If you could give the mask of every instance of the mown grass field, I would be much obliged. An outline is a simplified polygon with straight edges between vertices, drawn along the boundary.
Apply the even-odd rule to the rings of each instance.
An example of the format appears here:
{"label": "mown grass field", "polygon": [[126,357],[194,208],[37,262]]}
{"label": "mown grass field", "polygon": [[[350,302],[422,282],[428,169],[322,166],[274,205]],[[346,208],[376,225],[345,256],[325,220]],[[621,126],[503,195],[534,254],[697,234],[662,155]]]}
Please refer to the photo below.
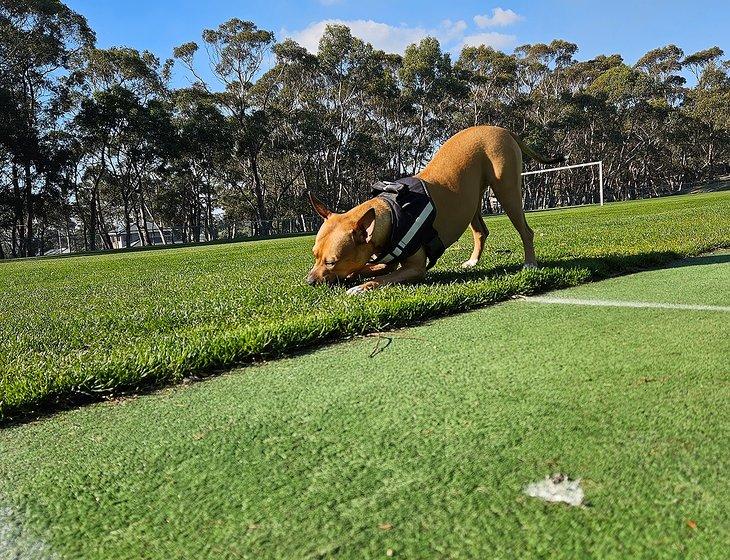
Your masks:
{"label": "mown grass field", "polygon": [[[680,266],[616,278],[552,294],[565,297],[722,306],[720,310],[601,307],[543,304],[530,300],[513,301],[419,326],[329,346],[302,355],[244,368],[207,381],[72,410],[0,431],[0,558],[114,560],[131,559],[352,558],[404,558],[725,559],[729,548],[730,375],[730,253],[689,259]],[[557,471],[582,480],[586,507],[549,504],[523,494],[526,485]]]}
{"label": "mown grass field", "polygon": [[317,342],[408,324],[417,320],[497,302],[516,294],[527,294],[581,283],[730,245],[730,194],[713,193],[530,214],[529,220],[535,232],[540,270],[521,271],[522,253],[517,234],[503,216],[486,220],[492,232],[480,267],[465,273],[458,265],[469,256],[471,241],[468,233],[444,257],[422,285],[390,287],[355,299],[340,289],[306,287],[303,278],[311,263],[311,237],[159,251],[2,263],[0,269],[0,419],[52,408],[74,396],[103,394],[176,382],[193,373],[206,373],[259,357],[274,357]]}

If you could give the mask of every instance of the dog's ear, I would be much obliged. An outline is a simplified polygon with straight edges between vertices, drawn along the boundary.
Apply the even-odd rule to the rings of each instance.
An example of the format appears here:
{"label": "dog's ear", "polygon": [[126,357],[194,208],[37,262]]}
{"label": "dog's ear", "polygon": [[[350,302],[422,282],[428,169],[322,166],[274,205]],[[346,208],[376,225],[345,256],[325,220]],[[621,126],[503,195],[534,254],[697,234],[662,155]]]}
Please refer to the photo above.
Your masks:
{"label": "dog's ear", "polygon": [[321,202],[310,190],[309,195],[309,199],[316,212],[325,220],[333,214],[326,206],[323,202]]}
{"label": "dog's ear", "polygon": [[367,243],[371,241],[375,224],[375,209],[370,207],[361,217],[356,224],[354,232],[356,240],[361,243]]}

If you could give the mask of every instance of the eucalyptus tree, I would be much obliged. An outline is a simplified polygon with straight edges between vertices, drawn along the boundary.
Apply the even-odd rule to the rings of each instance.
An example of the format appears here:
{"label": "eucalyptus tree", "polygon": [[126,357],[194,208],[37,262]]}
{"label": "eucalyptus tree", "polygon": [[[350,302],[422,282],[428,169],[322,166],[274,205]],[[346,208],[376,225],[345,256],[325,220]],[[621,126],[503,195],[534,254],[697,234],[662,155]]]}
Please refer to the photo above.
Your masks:
{"label": "eucalyptus tree", "polygon": [[468,46],[463,49],[455,65],[455,69],[460,79],[467,85],[468,93],[464,101],[463,118],[463,126],[471,126],[483,124],[509,125],[506,121],[510,106],[515,101],[517,94],[517,62],[514,57],[487,46]]}
{"label": "eucalyptus tree", "polygon": [[639,191],[643,186],[658,182],[679,186],[686,178],[684,171],[678,163],[684,157],[677,145],[676,138],[683,137],[687,131],[687,124],[679,109],[684,100],[686,79],[680,74],[684,52],[673,44],[647,51],[633,67],[642,75],[642,83],[646,84],[642,89],[640,102],[633,106],[635,129],[639,139],[635,144],[638,149],[638,157],[629,163],[628,170],[637,196],[644,194]]}
{"label": "eucalyptus tree", "polygon": [[724,162],[726,168],[730,158],[730,65],[720,60],[724,53],[718,46],[688,55],[683,62],[683,66],[690,68],[697,80],[696,86],[687,92],[683,110],[696,125],[694,141],[689,144],[696,149],[698,168],[704,177],[709,178],[714,176],[717,162]]}
{"label": "eucalyptus tree", "polygon": [[268,95],[259,96],[256,104],[252,98],[252,89],[274,42],[274,33],[260,29],[252,22],[234,18],[213,29],[203,31],[202,38],[215,84],[209,84],[196,66],[194,57],[199,48],[196,42],[188,42],[174,49],[174,56],[187,70],[194,81],[194,85],[215,96],[234,126],[234,144],[231,148],[230,179],[251,191],[255,200],[256,216],[261,234],[268,234],[267,191],[259,168],[263,148],[270,132],[267,115]]}
{"label": "eucalyptus tree", "polygon": [[76,70],[76,75],[80,82],[84,96],[88,97],[100,92],[108,91],[114,88],[122,88],[130,92],[138,99],[144,102],[156,97],[165,97],[173,63],[169,60],[163,64],[158,57],[148,51],[141,51],[128,47],[113,47],[106,49],[92,48],[84,49],[82,61]]}
{"label": "eucalyptus tree", "polygon": [[[221,202],[221,196],[224,185],[228,182],[231,169],[227,164],[230,157],[235,131],[232,121],[224,116],[214,96],[198,88],[186,88],[173,92],[173,124],[177,132],[177,151],[169,164],[167,189],[161,193],[160,204],[163,216],[170,223],[182,224],[185,241],[199,242],[202,235],[207,241],[217,238],[214,220],[214,210]],[[241,183],[233,180],[237,186]]]}
{"label": "eucalyptus tree", "polygon": [[519,108],[524,114],[522,126],[516,126],[516,131],[524,134],[534,142],[541,143],[548,137],[560,115],[561,97],[570,92],[568,77],[572,66],[576,63],[574,56],[578,49],[577,45],[557,38],[548,44],[540,43],[519,46],[516,51],[519,86],[524,101]]}
{"label": "eucalyptus tree", "polygon": [[[109,172],[109,162],[116,136],[124,132],[129,112],[134,106],[134,94],[120,87],[114,87],[109,90],[101,91],[92,97],[83,99],[79,110],[73,120],[73,126],[77,135],[84,147],[84,161],[80,179],[76,184],[75,195],[78,216],[84,226],[84,237],[88,250],[97,250],[97,237],[101,234],[104,248],[111,248],[112,243],[102,209],[101,193],[102,182]],[[130,233],[129,208],[125,208],[128,235]]]}
{"label": "eucalyptus tree", "polygon": [[84,139],[85,157],[83,162],[86,180],[80,183],[76,193],[79,201],[86,201],[87,214],[81,216],[89,231],[89,245],[92,250],[96,248],[97,234],[100,234],[105,248],[112,243],[109,232],[117,222],[123,222],[127,245],[131,244],[132,224],[136,224],[142,243],[149,243],[151,238],[146,223],[155,222],[145,188],[150,186],[147,180],[157,155],[164,152],[163,144],[171,138],[169,120],[163,117],[169,64],[161,65],[159,59],[149,52],[123,47],[115,47],[108,49],[87,48],[83,62],[77,72],[85,91],[75,123]]}
{"label": "eucalyptus tree", "polygon": [[376,65],[372,46],[353,36],[349,28],[342,25],[328,25],[320,41],[317,56],[320,79],[317,84],[324,126],[321,150],[317,161],[319,177],[336,207],[358,201],[359,194],[367,180],[358,174],[355,169],[357,146],[367,134],[367,116],[363,109],[366,103],[368,83],[375,74]]}
{"label": "eucalyptus tree", "polygon": [[657,99],[662,99],[669,105],[675,106],[681,100],[682,88],[686,82],[685,78],[678,73],[682,70],[684,51],[675,45],[672,44],[650,50],[639,59],[633,67],[642,72],[652,80],[655,86],[653,96]]}
{"label": "eucalyptus tree", "polygon": [[[84,153],[83,147],[78,138],[68,126],[49,134],[47,138],[48,167],[46,172],[55,191],[53,197],[44,197],[46,222],[41,224],[42,229],[51,228],[55,233],[55,238],[49,241],[58,241],[59,250],[65,245],[68,251],[80,250],[84,248],[76,243],[77,226],[77,214],[74,207],[74,194],[78,185],[80,168]],[[44,244],[44,239],[41,235],[41,254]]]}
{"label": "eucalyptus tree", "polygon": [[[575,62],[564,68],[561,76],[560,97],[554,101],[560,108],[550,132],[550,136],[546,141],[558,147],[573,162],[591,161],[603,156],[605,166],[610,166],[613,162],[608,160],[618,149],[622,142],[621,132],[622,128],[621,123],[617,121],[615,108],[608,100],[606,96],[598,95],[590,88],[603,74],[624,63],[620,55],[600,56],[590,60]],[[560,185],[561,192],[575,192],[582,199],[589,195],[580,189],[588,184],[595,186],[597,182],[597,169],[591,168],[586,170],[559,175],[568,181]],[[575,185],[570,185],[570,179],[574,173],[583,178],[590,176],[591,181],[582,181]]]}
{"label": "eucalyptus tree", "polygon": [[1,0],[0,5],[0,86],[4,100],[13,116],[13,136],[0,138],[3,149],[9,155],[4,163],[11,168],[4,173],[10,177],[10,185],[2,185],[16,198],[13,228],[18,231],[13,250],[25,256],[34,256],[35,202],[49,186],[48,178],[44,173],[48,159],[43,147],[45,134],[58,127],[69,106],[70,99],[69,90],[75,84],[68,78],[83,48],[94,43],[95,38],[84,17],[75,12],[58,0]]}
{"label": "eucalyptus tree", "polygon": [[[265,147],[261,171],[267,186],[269,216],[296,218],[302,209],[303,195],[314,185],[319,191],[318,166],[315,162],[326,150],[329,132],[322,117],[324,109],[320,95],[322,80],[317,57],[288,38],[272,48],[275,59],[274,65],[262,75],[252,90],[253,95],[260,105],[266,105],[270,131]],[[253,208],[250,199],[245,193],[239,193],[238,197],[244,204],[234,204],[235,191],[228,191],[226,201],[232,215],[246,216]]]}
{"label": "eucalyptus tree", "polygon": [[455,77],[449,54],[442,52],[438,39],[428,37],[415,44],[410,45],[406,48],[399,74],[402,84],[402,94],[414,110],[414,118],[410,125],[413,142],[405,167],[408,173],[415,174],[426,162],[437,145],[459,129],[459,125],[453,121],[451,111],[453,100],[464,96],[466,92],[459,81]]}
{"label": "eucalyptus tree", "polygon": [[403,57],[397,54],[374,51],[375,70],[372,77],[368,82],[365,108],[369,119],[375,127],[371,147],[380,154],[381,162],[375,162],[378,167],[375,173],[379,179],[395,179],[406,173],[406,167],[411,161],[413,139],[412,134],[412,124],[416,119],[416,108],[409,98],[404,94],[400,74],[403,64]]}
{"label": "eucalyptus tree", "polygon": [[629,190],[636,187],[634,180],[627,180],[627,172],[633,162],[641,157],[640,122],[641,106],[647,90],[651,88],[650,82],[645,75],[625,64],[621,63],[602,71],[586,88],[586,92],[604,104],[606,108],[606,114],[603,123],[607,129],[607,145],[594,152],[604,160],[604,177],[606,189],[610,191],[610,198],[620,199],[629,196]]}

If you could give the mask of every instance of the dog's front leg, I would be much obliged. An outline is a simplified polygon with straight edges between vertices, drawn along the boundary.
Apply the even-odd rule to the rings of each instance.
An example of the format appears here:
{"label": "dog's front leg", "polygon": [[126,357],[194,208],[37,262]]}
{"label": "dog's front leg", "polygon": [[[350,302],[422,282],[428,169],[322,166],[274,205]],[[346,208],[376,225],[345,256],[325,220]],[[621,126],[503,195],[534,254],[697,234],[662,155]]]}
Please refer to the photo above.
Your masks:
{"label": "dog's front leg", "polygon": [[400,267],[393,272],[349,289],[347,293],[351,295],[355,295],[389,284],[415,282],[424,278],[426,271],[426,255],[422,248],[418,250],[415,254],[403,261]]}
{"label": "dog's front leg", "polygon": [[367,278],[384,275],[389,273],[393,271],[394,267],[391,263],[384,264],[368,264],[352,276],[358,276]]}

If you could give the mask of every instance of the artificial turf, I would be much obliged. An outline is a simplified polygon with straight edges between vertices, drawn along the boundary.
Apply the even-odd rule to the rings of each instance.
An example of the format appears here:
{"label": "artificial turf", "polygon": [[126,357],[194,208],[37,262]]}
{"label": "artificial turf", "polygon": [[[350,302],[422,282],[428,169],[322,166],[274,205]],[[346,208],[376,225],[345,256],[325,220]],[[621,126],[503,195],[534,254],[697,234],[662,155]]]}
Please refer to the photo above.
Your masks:
{"label": "artificial turf", "polygon": [[667,262],[672,259],[730,245],[730,193],[712,193],[530,214],[529,220],[536,233],[537,256],[543,268],[535,271],[520,271],[522,252],[516,232],[503,216],[486,219],[492,233],[479,268],[463,272],[458,265],[470,255],[470,233],[446,253],[424,283],[413,286],[390,287],[359,298],[347,297],[342,289],[307,287],[302,279],[311,263],[311,238],[284,239],[182,249],[1,263],[0,273],[0,422],[25,413],[51,409],[73,396],[105,394],[175,382],[192,373],[202,373],[263,357],[275,357],[311,344],[377,330],[500,301],[519,293],[533,293]]}
{"label": "artificial turf", "polygon": [[[0,517],[10,538],[0,539],[0,552],[31,558],[29,550],[62,558],[96,559],[384,557],[411,558],[725,558],[730,545],[727,474],[730,468],[729,326],[726,313],[681,310],[584,307],[514,301],[376,337],[359,339],[150,395],[90,406],[0,431]],[[671,287],[674,302],[730,304],[729,263],[699,259],[690,266],[617,279],[591,286],[597,298],[630,292],[633,300],[650,300],[663,279]],[[582,479],[588,504],[583,509],[547,503],[523,495],[524,486],[555,471]],[[576,296],[583,287],[560,294]]]}
{"label": "artificial turf", "polygon": [[[714,266],[730,262],[730,254],[726,251],[719,251],[714,253],[696,257],[686,261],[680,261],[667,268],[648,271],[641,274],[610,279],[603,282],[586,284],[568,291],[571,297],[581,299],[601,299],[673,304],[726,306],[730,304],[727,290],[717,288],[730,284],[730,266]],[[694,267],[701,265],[710,265],[703,268],[701,275],[693,275],[687,287],[689,271],[684,268],[688,265]]]}

